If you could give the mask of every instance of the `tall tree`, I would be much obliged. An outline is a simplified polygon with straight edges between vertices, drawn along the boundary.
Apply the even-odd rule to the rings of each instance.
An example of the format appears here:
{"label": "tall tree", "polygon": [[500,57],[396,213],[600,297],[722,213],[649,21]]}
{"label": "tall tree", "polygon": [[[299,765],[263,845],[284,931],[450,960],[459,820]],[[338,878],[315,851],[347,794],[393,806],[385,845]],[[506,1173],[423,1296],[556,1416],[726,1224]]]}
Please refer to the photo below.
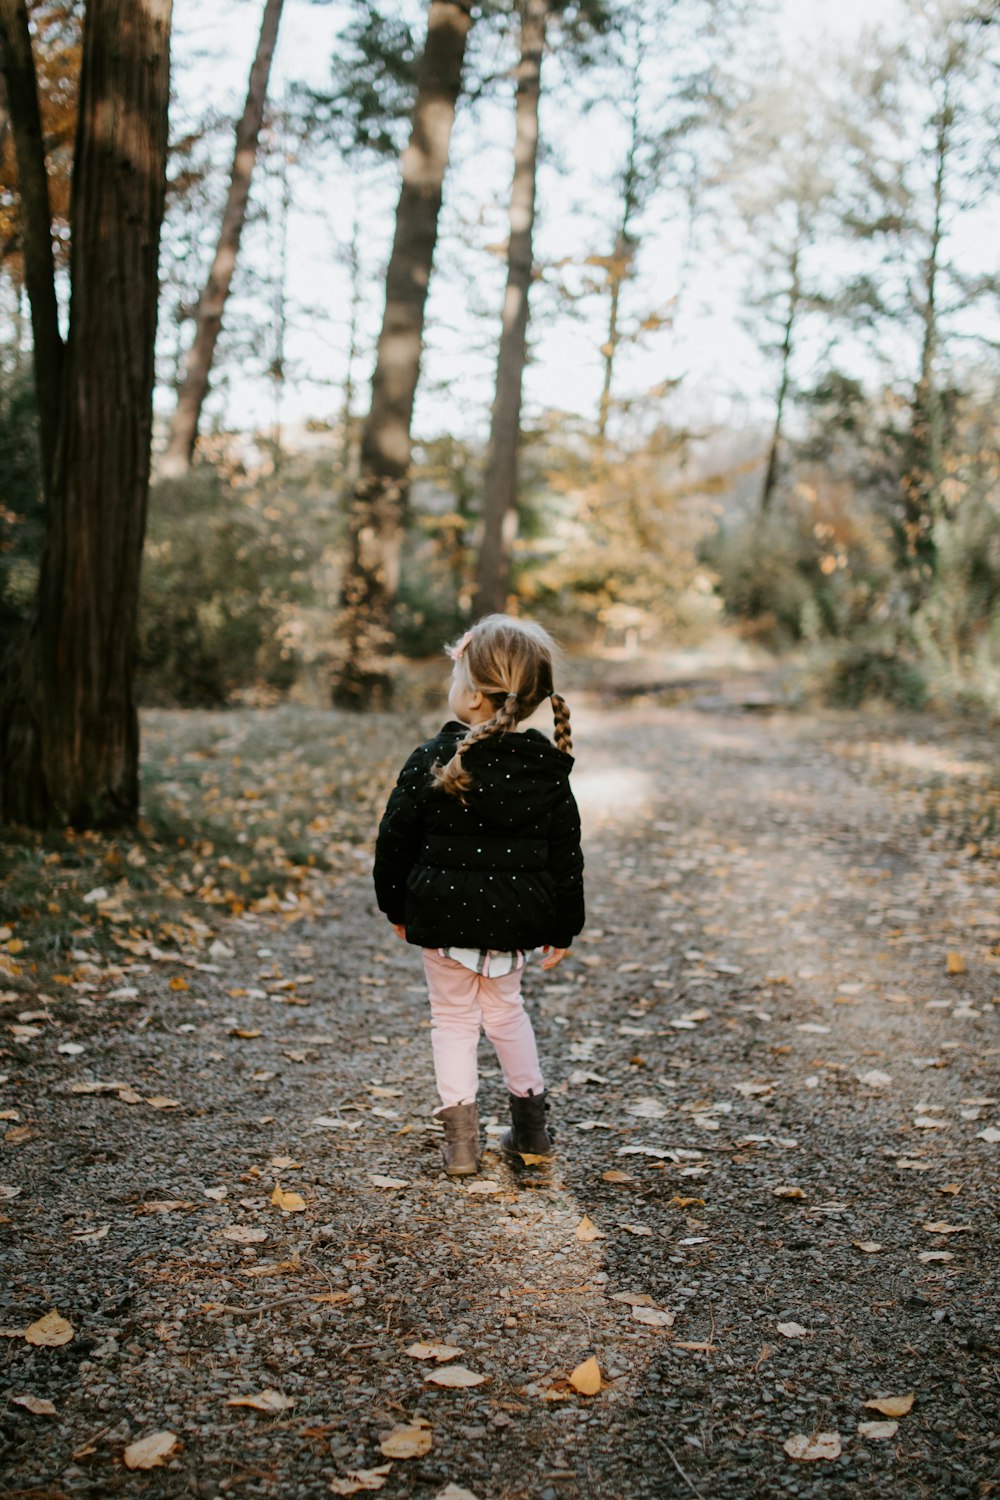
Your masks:
{"label": "tall tree", "polygon": [[844,118],[855,168],[846,190],[845,222],[859,244],[870,252],[870,262],[845,291],[845,310],[891,343],[897,370],[900,347],[913,349],[904,387],[908,414],[899,485],[892,520],[911,607],[917,609],[931,584],[936,565],[935,521],[945,516],[947,355],[956,338],[976,338],[988,330],[989,320],[976,319],[976,310],[996,297],[1000,282],[989,250],[977,266],[969,263],[970,219],[988,197],[995,174],[995,143],[998,124],[996,26],[986,7],[964,0],[908,0],[906,34],[895,44],[872,36],[851,79],[850,106]]}
{"label": "tall tree", "polygon": [[516,500],[523,373],[526,360],[529,294],[533,271],[532,243],[535,217],[541,71],[551,0],[520,0],[520,50],[515,99],[514,173],[510,199],[506,281],[493,410],[483,490],[483,532],[478,559],[474,613],[481,614],[504,610],[509,587]]}
{"label": "tall tree", "polygon": [[386,280],[386,301],[372,384],[371,406],[361,436],[360,470],[349,501],[347,549],[340,604],[341,657],[333,681],[333,702],[339,706],[361,709],[386,700],[391,692],[387,660],[392,641],[389,614],[398,583],[399,557],[411,455],[411,419],[422,350],[424,314],[429,287],[452,130],[472,16],[469,0],[430,0],[425,44],[418,68],[409,144],[402,156],[402,183]]}
{"label": "tall tree", "polygon": [[37,826],[113,827],[133,823],[138,811],[138,725],[133,690],[138,589],[148,490],[159,238],[165,197],[171,0],[88,0],[85,12],[72,183],[69,327],[65,344],[60,336],[54,281],[51,213],[26,0],[0,0],[0,52],[16,149],[24,222],[24,253],[35,340],[34,358],[42,443],[46,525],[35,608],[27,639],[5,667],[0,755],[2,807],[7,818]]}
{"label": "tall tree", "polygon": [[202,407],[208,391],[210,372],[234,272],[247,211],[272,62],[284,0],[265,0],[257,48],[251,69],[245,108],[236,128],[235,149],[230,184],[213,262],[195,314],[195,332],[166,447],[157,467],[162,476],[176,476],[186,472],[193,457]]}

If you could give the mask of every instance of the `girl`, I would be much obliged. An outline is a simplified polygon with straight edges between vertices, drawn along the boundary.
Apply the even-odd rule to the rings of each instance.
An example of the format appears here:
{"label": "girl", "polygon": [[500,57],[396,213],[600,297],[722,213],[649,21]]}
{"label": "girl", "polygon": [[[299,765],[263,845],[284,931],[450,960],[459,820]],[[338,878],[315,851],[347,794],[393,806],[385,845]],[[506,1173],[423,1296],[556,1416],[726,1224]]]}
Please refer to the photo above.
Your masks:
{"label": "girl", "polygon": [[[445,1134],[443,1157],[448,1175],[465,1176],[478,1170],[477,1051],[481,1023],[497,1053],[510,1098],[512,1128],[500,1138],[504,1151],[551,1155],[552,1137],[545,1125],[546,1098],[533,1029],[521,998],[521,973],[531,948],[543,946],[543,970],[561,963],[584,920],[579,814],[568,780],[573,763],[567,704],[553,689],[553,641],[540,626],[500,614],[481,619],[448,652],[454,662],[448,703],[455,717],[409,757],[393,790],[379,828],[374,873],[378,903],[399,937],[422,948],[430,1000],[433,1057]],[[537,730],[516,728],[547,698],[553,703],[555,746]]]}

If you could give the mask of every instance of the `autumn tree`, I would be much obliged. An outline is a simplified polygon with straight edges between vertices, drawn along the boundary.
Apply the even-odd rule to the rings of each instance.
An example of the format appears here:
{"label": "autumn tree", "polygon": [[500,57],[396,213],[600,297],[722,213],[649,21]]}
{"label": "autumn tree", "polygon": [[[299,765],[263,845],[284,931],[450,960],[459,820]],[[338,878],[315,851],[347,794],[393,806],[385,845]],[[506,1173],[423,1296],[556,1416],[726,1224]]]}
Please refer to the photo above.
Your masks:
{"label": "autumn tree", "polygon": [[202,405],[208,392],[211,367],[225,311],[247,213],[251,185],[266,102],[269,78],[284,0],[266,0],[243,113],[236,126],[235,151],[217,245],[207,279],[195,312],[195,331],[170,428],[167,445],[157,468],[162,476],[175,477],[188,471],[195,448]]}
{"label": "autumn tree", "polygon": [[336,705],[361,709],[387,699],[390,690],[386,659],[391,647],[390,610],[398,582],[400,546],[411,455],[411,421],[422,350],[424,314],[433,263],[446,168],[468,34],[472,24],[471,6],[463,0],[430,0],[425,43],[417,69],[409,142],[402,156],[402,182],[386,279],[386,300],[372,383],[371,404],[361,435],[359,472],[348,505],[347,548],[340,604],[341,655],[332,689]]}
{"label": "autumn tree", "polygon": [[70,208],[70,299],[67,337],[61,335],[56,295],[52,211],[30,22],[25,0],[0,0],[0,55],[16,155],[26,281],[30,298],[46,517],[36,601],[27,637],[5,663],[0,759],[4,816],[36,826],[114,827],[134,822],[138,809],[138,724],[133,692],[138,587],[148,488],[159,238],[165,194],[171,0],[86,0]]}

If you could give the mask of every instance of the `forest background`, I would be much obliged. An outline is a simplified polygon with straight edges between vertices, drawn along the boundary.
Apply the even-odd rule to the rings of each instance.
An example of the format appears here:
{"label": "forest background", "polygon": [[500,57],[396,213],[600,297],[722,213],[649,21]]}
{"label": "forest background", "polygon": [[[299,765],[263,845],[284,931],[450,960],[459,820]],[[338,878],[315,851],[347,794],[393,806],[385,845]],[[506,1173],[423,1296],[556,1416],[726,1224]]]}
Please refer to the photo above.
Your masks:
{"label": "forest background", "polygon": [[[153,466],[138,612],[138,701],[161,706],[269,705],[278,701],[380,703],[407,660],[434,652],[485,607],[503,605],[543,619],[568,646],[642,652],[704,641],[725,625],[773,653],[797,652],[817,690],[833,702],[949,703],[1000,712],[1000,472],[995,423],[998,387],[997,8],[985,0],[887,0],[879,8],[819,6],[715,0],[447,5],[230,1],[207,12],[183,1],[175,9],[155,363]],[[441,210],[432,225],[429,297],[417,320],[419,379],[402,461],[373,501],[371,375],[401,239],[400,159],[416,138],[434,16],[446,10],[464,17]],[[11,116],[0,112],[0,572],[4,650],[15,650],[36,614],[46,508],[24,219]],[[58,320],[65,329],[70,297],[71,189],[84,5],[37,0],[28,7],[47,165]],[[222,254],[231,264],[187,447],[176,429]],[[243,128],[243,206],[232,175],[233,133],[256,56]]]}

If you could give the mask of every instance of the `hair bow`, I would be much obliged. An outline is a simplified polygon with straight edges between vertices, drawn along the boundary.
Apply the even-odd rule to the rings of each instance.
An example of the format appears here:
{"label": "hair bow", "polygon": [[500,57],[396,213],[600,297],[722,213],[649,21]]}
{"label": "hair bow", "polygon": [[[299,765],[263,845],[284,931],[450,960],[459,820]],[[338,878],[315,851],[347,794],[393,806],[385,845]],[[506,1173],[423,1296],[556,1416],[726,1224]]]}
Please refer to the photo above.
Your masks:
{"label": "hair bow", "polygon": [[473,633],[470,628],[461,638],[456,644],[448,648],[448,653],[452,660],[458,660],[462,658],[471,639]]}

